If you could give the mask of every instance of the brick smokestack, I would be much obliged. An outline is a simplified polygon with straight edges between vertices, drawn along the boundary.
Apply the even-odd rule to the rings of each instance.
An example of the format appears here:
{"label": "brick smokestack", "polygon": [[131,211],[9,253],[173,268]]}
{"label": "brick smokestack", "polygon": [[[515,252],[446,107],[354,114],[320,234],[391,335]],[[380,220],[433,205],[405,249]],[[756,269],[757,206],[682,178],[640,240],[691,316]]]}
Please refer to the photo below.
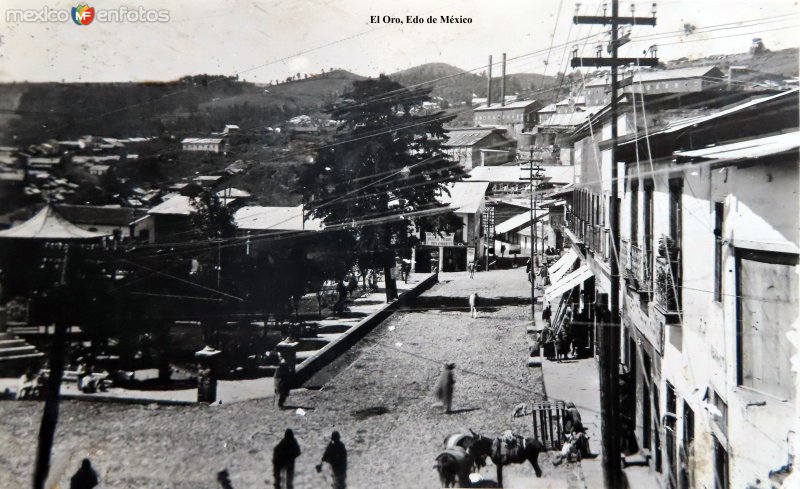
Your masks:
{"label": "brick smokestack", "polygon": [[492,100],[492,57],[493,56],[489,55],[488,71],[488,75],[487,98],[487,107],[491,106]]}
{"label": "brick smokestack", "polygon": [[506,84],[506,53],[502,53],[502,67],[501,90],[501,101],[500,99],[501,106],[505,106],[505,98],[506,90],[505,92]]}

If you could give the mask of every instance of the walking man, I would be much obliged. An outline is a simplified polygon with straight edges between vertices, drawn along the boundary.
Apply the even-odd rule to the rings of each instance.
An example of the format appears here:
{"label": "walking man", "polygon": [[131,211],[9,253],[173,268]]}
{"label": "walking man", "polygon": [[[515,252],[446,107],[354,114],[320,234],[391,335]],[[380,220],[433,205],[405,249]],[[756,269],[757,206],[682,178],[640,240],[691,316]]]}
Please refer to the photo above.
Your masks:
{"label": "walking man", "polygon": [[532,272],[531,274],[532,268],[532,263],[530,258],[529,258],[526,264],[526,274],[529,282],[531,282],[532,278]]}
{"label": "walking man", "polygon": [[439,402],[435,403],[434,406],[443,406],[447,414],[451,413],[452,400],[455,380],[454,379],[454,373],[455,363],[448,363],[445,367],[440,376],[435,393]]}
{"label": "walking man", "polygon": [[475,268],[475,264],[474,260],[469,263],[468,268],[470,278],[474,278]]}
{"label": "walking man", "polygon": [[98,475],[92,467],[89,459],[85,458],[82,462],[81,466],[78,470],[72,477],[70,480],[70,489],[91,489],[97,486],[99,483]]}
{"label": "walking man", "polygon": [[469,301],[471,317],[473,318],[477,318],[477,310],[478,294],[476,293],[472,293],[469,297]]}
{"label": "walking man", "polygon": [[325,450],[320,463],[316,467],[317,472],[321,472],[322,468],[322,464],[327,462],[330,466],[333,474],[333,480],[332,489],[346,489],[347,453],[345,446],[340,439],[340,435],[338,431],[334,431],[331,436],[331,440]]}
{"label": "walking man", "polygon": [[[272,461],[273,465],[273,480],[275,489],[293,489],[293,483],[295,459],[302,453],[291,429],[287,429],[283,438],[274,448]],[[282,478],[285,478],[285,486],[281,485]]]}
{"label": "walking man", "polygon": [[277,399],[279,408],[283,408],[286,399],[290,392],[292,381],[292,370],[285,358],[281,358],[279,365],[278,365],[274,375],[274,392]]}

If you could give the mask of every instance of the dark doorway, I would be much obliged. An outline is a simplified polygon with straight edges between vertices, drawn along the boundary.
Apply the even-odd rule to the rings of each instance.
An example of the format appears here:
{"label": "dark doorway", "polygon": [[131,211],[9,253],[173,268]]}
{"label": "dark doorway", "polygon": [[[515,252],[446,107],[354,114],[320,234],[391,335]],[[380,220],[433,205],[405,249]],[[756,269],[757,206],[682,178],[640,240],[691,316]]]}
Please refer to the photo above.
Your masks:
{"label": "dark doorway", "polygon": [[694,431],[694,412],[685,400],[683,406],[683,437],[680,455],[681,468],[680,475],[680,489],[688,489],[692,486],[691,481],[692,475],[689,468],[692,467]]}
{"label": "dark doorway", "polygon": [[729,489],[729,475],[728,454],[725,448],[716,437],[714,437],[715,463],[714,467],[715,481],[714,489]]}
{"label": "dark doorway", "polygon": [[665,448],[666,452],[668,468],[668,483],[667,487],[671,489],[678,489],[677,472],[677,458],[676,454],[677,446],[676,432],[677,424],[677,400],[674,388],[671,383],[666,382],[666,411],[664,415]]}
{"label": "dark doorway", "polygon": [[663,469],[662,451],[661,444],[661,426],[659,397],[659,390],[657,385],[653,385],[652,393],[653,395],[653,425],[654,447],[655,469],[657,472],[661,473]]}
{"label": "dark doorway", "polygon": [[467,255],[467,249],[464,247],[445,247],[443,250],[443,272],[459,272],[466,271],[467,267],[466,259]]}
{"label": "dark doorway", "polygon": [[434,264],[432,260],[435,260],[438,264],[438,256],[433,257],[434,251],[438,255],[438,249],[434,248],[423,248],[421,247],[416,249],[415,254],[415,273],[430,273]]}

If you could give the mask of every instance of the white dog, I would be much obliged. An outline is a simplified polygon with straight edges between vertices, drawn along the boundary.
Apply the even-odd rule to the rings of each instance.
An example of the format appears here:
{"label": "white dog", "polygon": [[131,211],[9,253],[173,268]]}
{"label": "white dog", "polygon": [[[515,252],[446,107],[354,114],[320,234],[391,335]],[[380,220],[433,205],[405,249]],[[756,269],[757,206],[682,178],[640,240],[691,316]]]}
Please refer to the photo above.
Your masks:
{"label": "white dog", "polygon": [[477,318],[477,307],[478,297],[477,293],[473,293],[469,296],[469,300],[470,310],[472,318]]}

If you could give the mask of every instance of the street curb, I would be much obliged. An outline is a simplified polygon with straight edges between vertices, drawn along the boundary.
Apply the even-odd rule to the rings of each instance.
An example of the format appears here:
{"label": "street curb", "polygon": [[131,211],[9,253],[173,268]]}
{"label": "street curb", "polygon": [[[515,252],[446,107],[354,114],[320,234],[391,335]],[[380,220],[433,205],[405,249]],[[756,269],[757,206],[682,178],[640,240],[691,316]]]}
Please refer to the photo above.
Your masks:
{"label": "street curb", "polygon": [[141,398],[123,397],[119,397],[103,395],[95,395],[89,396],[69,394],[61,394],[60,399],[64,401],[94,402],[101,403],[129,404],[134,405],[150,405],[154,404],[164,406],[189,406],[202,404],[195,401],[187,401],[164,399]]}
{"label": "street curb", "polygon": [[401,294],[398,299],[386,305],[371,315],[366,317],[348,330],[335,340],[327,345],[305,360],[296,368],[294,388],[299,388],[325,367],[349,349],[386,319],[399,308],[415,298],[438,282],[438,273],[434,273],[411,289]]}

